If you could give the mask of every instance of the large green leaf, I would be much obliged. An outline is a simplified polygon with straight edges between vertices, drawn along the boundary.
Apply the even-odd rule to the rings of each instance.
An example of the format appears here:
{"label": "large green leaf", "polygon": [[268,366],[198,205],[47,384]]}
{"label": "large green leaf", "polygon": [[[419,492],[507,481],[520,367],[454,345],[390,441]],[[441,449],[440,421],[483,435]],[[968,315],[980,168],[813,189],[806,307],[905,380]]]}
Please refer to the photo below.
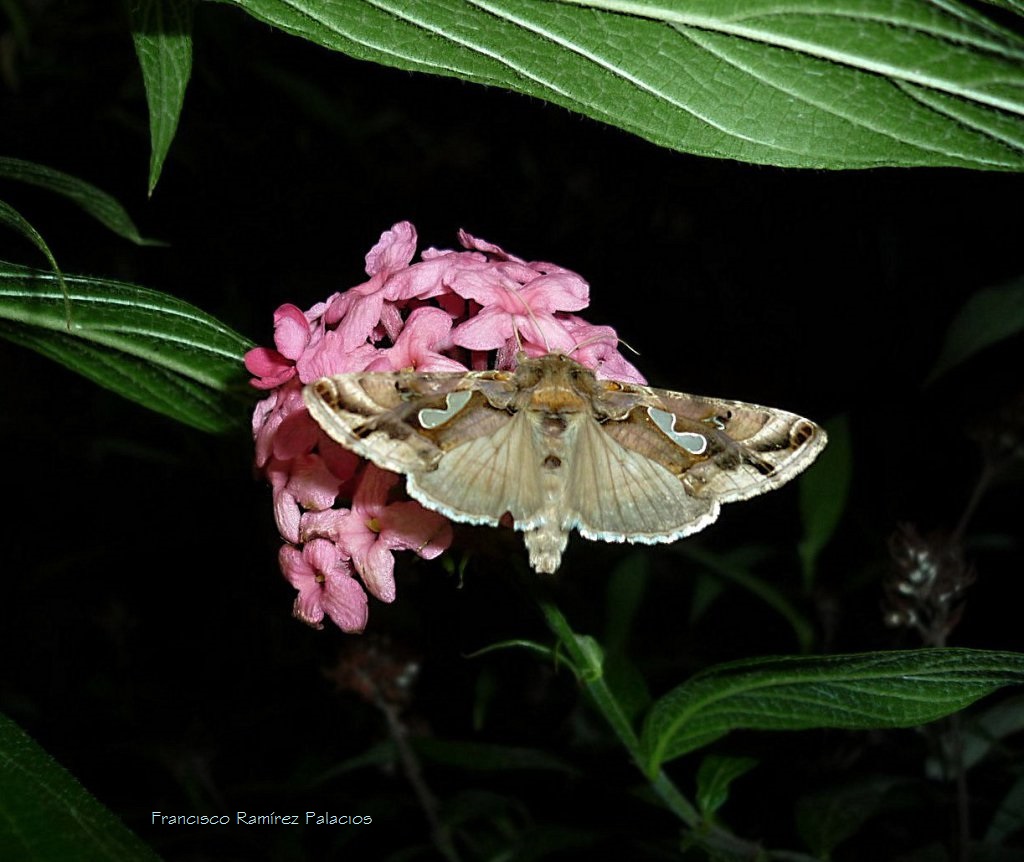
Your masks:
{"label": "large green leaf", "polygon": [[1001,686],[1024,683],[1024,654],[957,649],[936,649],[809,657],[777,657],[742,661],[710,668],[687,681],[656,702],[648,716],[642,737],[648,772],[653,775],[663,763],[698,748],[734,729],[793,730],[824,727],[854,729],[907,727],[927,723],[959,710]]}
{"label": "large green leaf", "polygon": [[924,165],[944,165],[1007,170],[1024,170],[1024,40],[954,0],[937,3],[920,0],[794,0],[781,6],[756,0],[420,0],[226,0],[280,29],[355,57],[405,69],[457,77],[536,96],[622,128],[664,146],[698,154],[785,166],[837,168]]}
{"label": "large green leaf", "polygon": [[98,860],[105,862],[158,860],[158,856],[124,826],[122,822],[95,799],[64,769],[7,717],[0,715],[0,859],[27,862],[60,862],[71,859],[87,862]]}
{"label": "large green leaf", "polygon": [[70,317],[56,275],[0,261],[0,336],[33,349],[131,400],[207,432],[222,432],[242,425],[246,400],[243,356],[252,343],[220,322],[183,300],[135,285],[96,278],[65,276],[70,304]]}
{"label": "large green leaf", "polygon": [[150,118],[151,154],[148,190],[150,195],[158,182],[164,161],[177,128],[192,64],[192,20],[193,0],[130,0],[132,35],[143,76]]}

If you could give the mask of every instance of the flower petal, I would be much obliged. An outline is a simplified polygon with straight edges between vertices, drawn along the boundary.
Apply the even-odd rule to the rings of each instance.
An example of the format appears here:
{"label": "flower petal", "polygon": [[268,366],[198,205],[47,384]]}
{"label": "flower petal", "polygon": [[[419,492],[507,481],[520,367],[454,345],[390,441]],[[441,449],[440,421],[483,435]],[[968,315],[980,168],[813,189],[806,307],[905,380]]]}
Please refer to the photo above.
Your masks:
{"label": "flower petal", "polygon": [[309,341],[311,329],[305,314],[296,306],[291,304],[284,304],[277,309],[274,316],[275,335],[274,339],[277,347],[281,354],[291,360],[297,359],[305,348]]}
{"label": "flower petal", "polygon": [[382,233],[381,237],[365,257],[366,271],[368,275],[373,276],[382,272],[389,272],[409,264],[416,252],[417,234],[413,225],[407,221],[402,221],[393,225],[391,229]]}

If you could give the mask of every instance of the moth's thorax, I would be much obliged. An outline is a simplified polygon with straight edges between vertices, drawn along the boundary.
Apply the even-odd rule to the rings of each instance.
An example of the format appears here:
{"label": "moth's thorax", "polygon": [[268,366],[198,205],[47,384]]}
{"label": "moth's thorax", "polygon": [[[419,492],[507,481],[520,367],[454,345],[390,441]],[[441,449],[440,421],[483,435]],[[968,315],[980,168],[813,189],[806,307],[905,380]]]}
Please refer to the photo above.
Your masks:
{"label": "moth's thorax", "polygon": [[516,382],[520,392],[519,409],[549,416],[590,412],[596,383],[594,373],[563,354],[549,354],[538,358],[522,360],[516,372]]}

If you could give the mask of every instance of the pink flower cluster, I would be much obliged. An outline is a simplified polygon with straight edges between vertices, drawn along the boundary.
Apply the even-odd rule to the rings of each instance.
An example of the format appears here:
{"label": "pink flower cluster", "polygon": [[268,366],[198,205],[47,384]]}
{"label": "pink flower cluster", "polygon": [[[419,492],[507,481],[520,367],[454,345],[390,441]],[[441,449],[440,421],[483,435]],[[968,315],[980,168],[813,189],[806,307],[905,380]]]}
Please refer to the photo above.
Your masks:
{"label": "pink flower cluster", "polygon": [[275,313],[275,348],[253,348],[244,358],[254,386],[270,392],[255,408],[253,420],[257,467],[272,484],[276,523],[285,542],[278,557],[283,574],[297,590],[293,615],[320,629],[325,615],[346,632],[362,631],[368,616],[367,592],[388,603],[396,597],[393,550],[412,550],[425,559],[435,558],[452,543],[451,525],[443,516],[406,499],[394,499],[399,477],[360,459],[327,437],[310,417],[300,394],[303,386],[324,376],[366,371],[462,372],[489,368],[490,351],[497,351],[493,368],[512,368],[520,351],[532,356],[554,351],[567,353],[605,378],[644,383],[638,372],[618,352],[615,330],[591,325],[572,313],[588,305],[589,286],[578,274],[549,263],[524,261],[462,231],[458,236],[464,251],[427,249],[414,264],[417,237],[412,223],[400,222],[384,233],[366,257],[367,281],[303,311],[291,304],[282,305]]}

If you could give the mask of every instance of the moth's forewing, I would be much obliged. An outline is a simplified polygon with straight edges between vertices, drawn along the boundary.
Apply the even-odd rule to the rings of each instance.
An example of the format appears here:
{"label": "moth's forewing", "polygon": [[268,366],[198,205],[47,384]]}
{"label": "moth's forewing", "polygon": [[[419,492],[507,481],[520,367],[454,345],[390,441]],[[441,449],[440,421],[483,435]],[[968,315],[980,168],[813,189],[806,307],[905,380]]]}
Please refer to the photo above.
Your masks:
{"label": "moth's forewing", "polygon": [[793,414],[756,405],[708,398],[629,384],[609,383],[595,394],[596,415],[604,421],[594,422],[580,438],[569,499],[577,510],[580,532],[589,538],[650,543],[672,541],[703,529],[718,517],[721,503],[745,499],[778,487],[805,468],[825,444],[825,433],[811,422]]}
{"label": "moth's forewing", "polygon": [[677,476],[689,495],[722,503],[746,499],[783,485],[811,463],[826,443],[825,432],[809,420],[788,412],[756,405],[626,384],[615,384],[605,407],[603,395],[594,400],[613,416],[601,426],[621,446],[655,461]]}
{"label": "moth's forewing", "polygon": [[460,441],[491,433],[493,429],[481,423],[479,411],[461,409],[454,421],[432,431],[422,427],[417,418],[423,410],[445,410],[447,397],[454,392],[474,389],[474,375],[454,373],[416,374],[406,372],[366,372],[354,374],[342,374],[320,379],[304,388],[303,397],[313,419],[335,441],[381,467],[395,472],[408,473],[431,469],[453,444],[452,437]]}
{"label": "moth's forewing", "polygon": [[686,420],[703,427],[709,442],[705,458],[693,466],[683,478],[688,490],[699,497],[712,497],[723,503],[744,500],[779,487],[792,479],[813,462],[828,440],[824,430],[811,421],[792,413],[749,403],[696,396],[656,389],[660,401],[679,418],[680,425]]}
{"label": "moth's forewing", "polygon": [[[507,510],[520,519],[535,502],[536,490],[515,461],[523,445],[510,412],[493,407],[487,396],[501,404],[508,374],[492,372],[453,374],[367,373],[328,376],[306,387],[303,396],[313,418],[332,439],[381,467],[408,475],[409,495],[456,521],[496,525]],[[452,409],[449,395],[467,391],[471,398],[456,402],[459,409]]]}

